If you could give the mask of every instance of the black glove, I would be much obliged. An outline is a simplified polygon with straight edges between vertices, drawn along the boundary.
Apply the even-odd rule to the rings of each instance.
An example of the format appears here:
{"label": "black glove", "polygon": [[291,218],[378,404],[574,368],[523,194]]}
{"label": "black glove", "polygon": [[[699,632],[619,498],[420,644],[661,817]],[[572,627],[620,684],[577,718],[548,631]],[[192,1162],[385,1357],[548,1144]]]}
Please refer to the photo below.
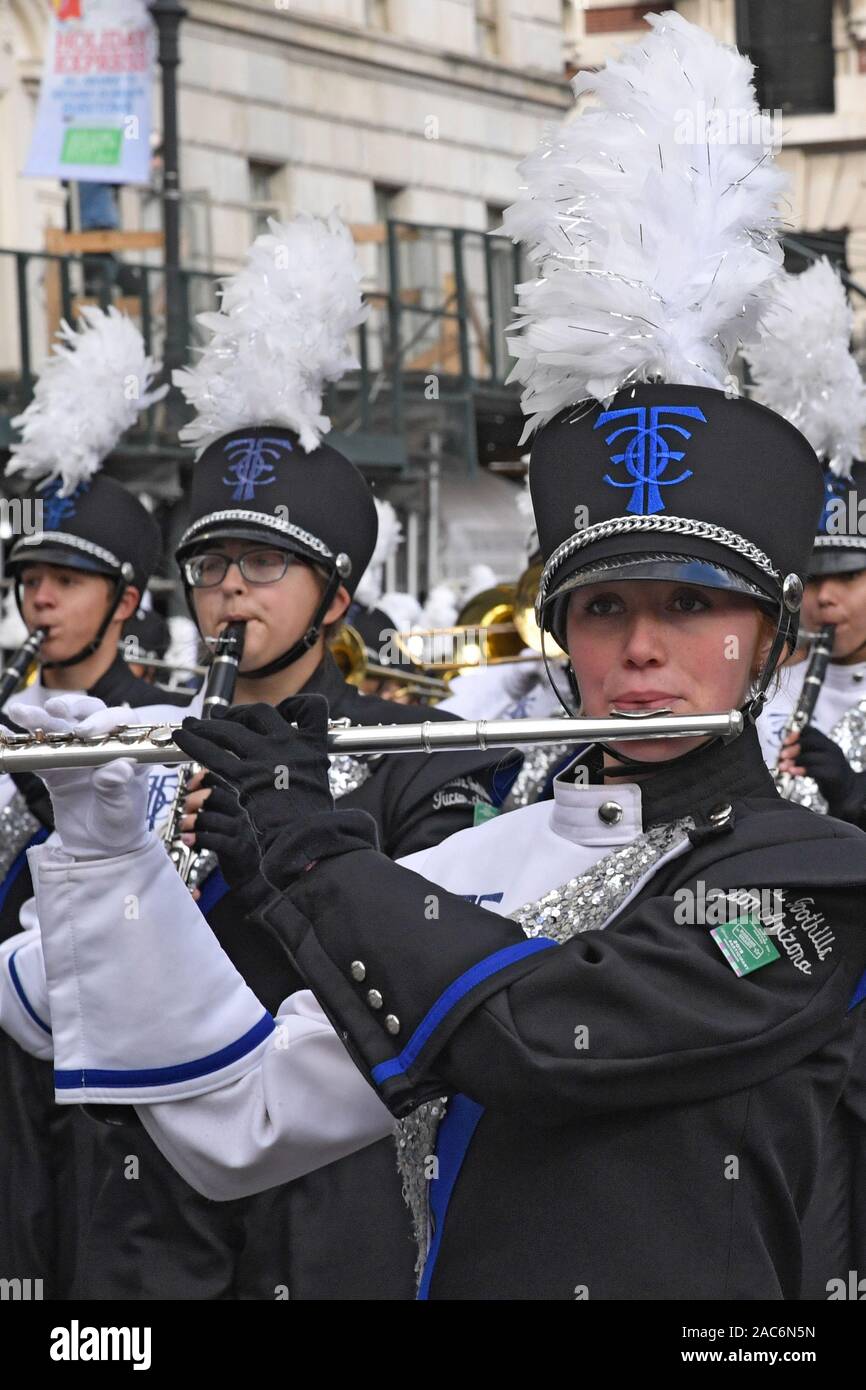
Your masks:
{"label": "black glove", "polygon": [[285,886],[316,861],[359,849],[377,848],[375,821],[362,810],[335,811],[328,778],[329,764],[327,750],[328,704],[322,695],[293,696],[275,709],[264,704],[236,707],[217,720],[185,719],[175,738],[179,747],[235,790],[255,836],[266,877],[277,887]]}
{"label": "black glove", "polygon": [[866,776],[855,772],[842,751],[836,743],[811,725],[807,725],[800,734],[800,753],[797,761],[816,782],[828,805],[829,813],[833,816],[859,825],[866,810]]}
{"label": "black glove", "polygon": [[239,890],[249,884],[257,875],[259,864],[259,849],[249,821],[234,791],[209,772],[202,785],[210,789],[210,794],[196,815],[194,830],[197,847],[216,853],[222,874],[231,889]]}

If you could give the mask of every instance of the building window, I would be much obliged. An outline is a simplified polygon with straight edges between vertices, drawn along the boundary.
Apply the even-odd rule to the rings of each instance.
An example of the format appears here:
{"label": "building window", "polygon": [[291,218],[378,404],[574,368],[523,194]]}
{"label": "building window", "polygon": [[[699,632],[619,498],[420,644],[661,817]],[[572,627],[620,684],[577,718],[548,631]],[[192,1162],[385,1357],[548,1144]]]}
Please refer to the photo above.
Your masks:
{"label": "building window", "polygon": [[500,56],[499,8],[499,0],[475,0],[475,19],[477,52],[484,58],[494,59]]}
{"label": "building window", "polygon": [[389,29],[388,0],[365,0],[365,21],[368,27],[380,29]]}
{"label": "building window", "polygon": [[257,236],[268,231],[268,217],[279,218],[282,212],[281,203],[281,191],[279,185],[284,166],[265,161],[250,160],[248,165],[249,175],[249,199],[252,216],[253,237]]}
{"label": "building window", "polygon": [[572,75],[578,60],[580,43],[584,36],[584,0],[561,0],[561,26],[563,38],[563,53],[566,75]]}
{"label": "building window", "polygon": [[784,115],[828,113],[834,112],[834,56],[832,30],[833,0],[737,0],[737,44],[755,63],[758,104],[765,111],[781,110]]}

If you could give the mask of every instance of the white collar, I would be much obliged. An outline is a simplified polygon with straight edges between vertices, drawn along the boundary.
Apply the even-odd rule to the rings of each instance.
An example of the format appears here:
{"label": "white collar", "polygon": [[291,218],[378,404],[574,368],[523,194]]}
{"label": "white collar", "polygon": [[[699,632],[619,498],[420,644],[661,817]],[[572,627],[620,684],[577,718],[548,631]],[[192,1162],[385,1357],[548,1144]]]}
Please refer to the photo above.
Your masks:
{"label": "white collar", "polygon": [[562,780],[570,771],[572,764],[553,780],[554,803],[550,821],[552,831],[563,838],[582,845],[615,845],[629,843],[643,833],[641,789],[637,784],[599,785],[576,784]]}
{"label": "white collar", "polygon": [[825,683],[827,690],[842,693],[850,693],[852,697],[852,703],[866,695],[866,661],[850,665],[845,665],[830,662],[827,667],[825,678]]}

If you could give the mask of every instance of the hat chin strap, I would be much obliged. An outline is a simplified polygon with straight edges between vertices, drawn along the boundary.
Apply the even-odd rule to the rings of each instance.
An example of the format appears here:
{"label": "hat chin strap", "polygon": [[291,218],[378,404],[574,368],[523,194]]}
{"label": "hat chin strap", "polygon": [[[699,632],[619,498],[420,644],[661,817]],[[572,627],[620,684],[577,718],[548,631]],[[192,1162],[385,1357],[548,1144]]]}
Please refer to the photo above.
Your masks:
{"label": "hat chin strap", "polygon": [[[745,718],[754,724],[764,707],[767,697],[767,690],[786,642],[793,637],[794,614],[788,609],[784,601],[780,600],[776,631],[774,639],[757,680],[757,689],[740,709]],[[598,745],[613,758],[625,773],[651,773],[657,764],[650,762],[639,761],[617,751],[604,742]],[[542,655],[548,680],[567,717],[576,718],[575,709],[570,708],[562,696],[553,679],[545,645],[546,629],[541,626]],[[580,708],[580,691],[570,659],[567,666],[568,681],[576,702],[576,709]],[[722,741],[717,735],[702,747],[708,747],[711,743]],[[688,752],[680,757],[689,757]]]}
{"label": "hat chin strap", "polygon": [[[52,660],[41,660],[39,664],[42,669],[66,669],[81,663],[97,652],[113,619],[125,591],[134,578],[132,567],[125,562],[115,580],[115,588],[106,614],[100,625],[94,638],[76,653],[68,658]],[[20,612],[21,609],[20,592],[20,584],[16,584],[16,601]]]}
{"label": "hat chin strap", "polygon": [[249,671],[245,670],[240,673],[244,680],[261,680],[284,670],[295,662],[314,646],[320,635],[325,615],[333,600],[342,581],[338,572],[334,571],[329,578],[321,600],[304,635],[285,652],[267,665]]}

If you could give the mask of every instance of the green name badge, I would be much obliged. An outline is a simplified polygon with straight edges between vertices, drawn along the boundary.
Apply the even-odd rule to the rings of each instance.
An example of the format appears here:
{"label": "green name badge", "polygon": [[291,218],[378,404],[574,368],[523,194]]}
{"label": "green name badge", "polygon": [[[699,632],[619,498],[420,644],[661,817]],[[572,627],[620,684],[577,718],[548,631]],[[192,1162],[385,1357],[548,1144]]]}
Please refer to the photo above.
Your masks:
{"label": "green name badge", "polygon": [[119,165],[121,158],[123,135],[121,128],[71,127],[65,132],[61,156],[61,163],[70,164],[104,166]]}
{"label": "green name badge", "polygon": [[476,802],[474,806],[473,821],[473,827],[480,825],[500,814],[500,809],[493,806],[482,802]]}
{"label": "green name badge", "polygon": [[742,977],[780,958],[780,954],[759,923],[751,917],[745,917],[733,923],[724,924],[712,929],[711,934],[736,975]]}

